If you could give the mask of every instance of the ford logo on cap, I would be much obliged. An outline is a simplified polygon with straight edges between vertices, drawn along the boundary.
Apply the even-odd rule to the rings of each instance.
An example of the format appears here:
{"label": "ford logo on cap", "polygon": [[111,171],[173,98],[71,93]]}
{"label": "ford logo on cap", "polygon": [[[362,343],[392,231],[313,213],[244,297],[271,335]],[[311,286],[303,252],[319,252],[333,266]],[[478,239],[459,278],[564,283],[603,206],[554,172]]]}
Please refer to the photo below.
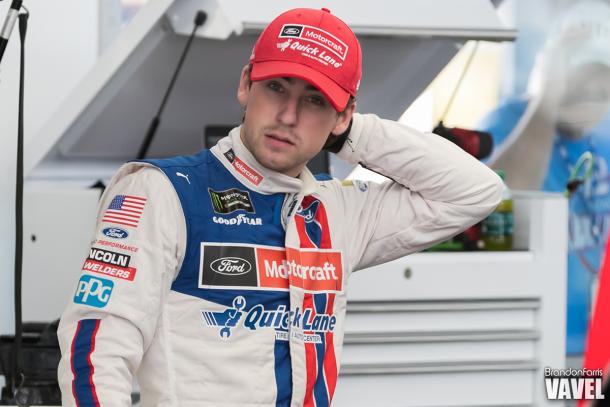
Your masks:
{"label": "ford logo on cap", "polygon": [[238,257],[225,257],[214,260],[210,265],[213,271],[217,273],[230,276],[241,275],[248,273],[252,267],[248,261]]}
{"label": "ford logo on cap", "polygon": [[123,239],[128,237],[129,233],[123,229],[116,227],[111,227],[103,229],[102,233],[106,236],[110,238],[117,239]]}
{"label": "ford logo on cap", "polygon": [[282,29],[281,36],[286,36],[299,37],[303,29],[303,26],[299,25],[284,25]]}

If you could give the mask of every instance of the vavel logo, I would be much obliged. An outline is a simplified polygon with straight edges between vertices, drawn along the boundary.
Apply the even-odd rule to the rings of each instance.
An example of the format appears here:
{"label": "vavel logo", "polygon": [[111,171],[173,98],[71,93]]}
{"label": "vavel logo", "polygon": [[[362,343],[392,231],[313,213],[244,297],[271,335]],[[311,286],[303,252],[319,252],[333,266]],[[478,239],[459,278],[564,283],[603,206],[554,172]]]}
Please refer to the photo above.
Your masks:
{"label": "vavel logo", "polygon": [[225,275],[230,276],[242,275],[248,273],[252,269],[252,265],[248,261],[238,257],[229,257],[215,260],[210,264],[210,268],[217,273]]}
{"label": "vavel logo", "polygon": [[586,369],[553,369],[546,366],[544,370],[545,378],[545,386],[548,400],[585,400],[606,399],[602,391],[603,384],[602,379],[603,369],[594,370]]}

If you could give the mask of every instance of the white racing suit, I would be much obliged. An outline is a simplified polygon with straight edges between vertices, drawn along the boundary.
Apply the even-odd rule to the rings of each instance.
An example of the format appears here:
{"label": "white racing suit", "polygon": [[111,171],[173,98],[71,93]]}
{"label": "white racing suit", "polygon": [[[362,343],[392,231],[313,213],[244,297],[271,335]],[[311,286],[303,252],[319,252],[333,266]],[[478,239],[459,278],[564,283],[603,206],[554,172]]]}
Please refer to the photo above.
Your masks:
{"label": "white racing suit", "polygon": [[129,406],[133,375],[137,374],[144,406],[200,406],[253,407],[330,405],[337,382],[342,347],[348,283],[351,272],[414,253],[454,235],[488,215],[501,200],[502,182],[491,170],[449,142],[433,134],[423,134],[392,121],[383,120],[374,115],[355,115],[350,135],[338,155],[351,163],[359,163],[392,179],[382,184],[363,182],[317,181],[306,168],[297,179],[263,168],[242,144],[237,127],[213,148],[188,157],[126,163],[112,179],[101,200],[96,229],[73,299],[63,314],[58,332],[62,353],[58,376],[65,406]]}

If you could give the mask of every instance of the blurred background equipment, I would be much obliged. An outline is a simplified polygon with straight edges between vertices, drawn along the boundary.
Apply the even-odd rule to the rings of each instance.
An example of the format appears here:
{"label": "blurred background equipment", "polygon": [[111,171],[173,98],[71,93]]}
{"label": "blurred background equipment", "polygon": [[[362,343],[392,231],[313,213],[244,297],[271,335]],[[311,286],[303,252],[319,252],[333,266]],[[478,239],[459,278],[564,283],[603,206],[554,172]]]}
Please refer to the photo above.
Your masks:
{"label": "blurred background equipment", "polygon": [[[484,249],[490,251],[503,251],[512,250],[513,246],[513,228],[514,224],[513,211],[513,204],[512,195],[507,185],[505,184],[501,201],[497,208],[482,222],[482,234],[484,245]],[[499,170],[497,172],[504,182],[505,175],[503,171]]]}
{"label": "blurred background equipment", "polygon": [[3,24],[2,29],[0,32],[0,63],[1,63],[13,29],[14,25],[17,21],[18,15],[22,5],[22,0],[12,0],[11,4]]}
{"label": "blurred background equipment", "polygon": [[487,158],[491,154],[493,147],[493,140],[490,133],[456,127],[450,128],[444,126],[442,121],[431,131],[434,133],[452,142],[479,160]]}
{"label": "blurred background equipment", "polygon": [[[61,405],[61,394],[59,390],[57,375],[57,367],[61,356],[57,336],[58,319],[50,323],[37,323],[31,322],[23,324],[23,335],[21,372],[23,376],[17,377],[17,383],[20,388],[19,396],[15,399],[11,387],[7,386],[3,388],[0,397],[0,405]],[[8,378],[9,383],[13,377],[11,370],[11,366],[14,359],[14,336],[0,335],[0,374]]]}
{"label": "blurred background equipment", "polygon": [[610,226],[610,3],[604,0],[581,0],[577,1],[550,1],[543,4],[547,9],[534,20],[525,16],[529,4],[514,2],[516,9],[521,8],[522,17],[531,34],[529,38],[518,40],[511,56],[515,64],[507,69],[514,86],[506,92],[498,105],[482,119],[478,129],[491,133],[494,140],[494,150],[487,162],[493,167],[504,170],[506,174],[506,183],[513,189],[539,190],[556,193],[568,192],[569,200],[568,230],[569,234],[568,267],[567,348],[571,367],[580,367],[594,299],[599,286],[599,275]]}
{"label": "blurred background equipment", "polygon": [[[442,114],[440,120],[432,132],[452,142],[471,155],[480,160],[487,158],[491,154],[493,147],[493,140],[490,134],[485,132],[456,127],[450,128],[446,127],[443,122],[450,112],[457,94],[462,86],[476,54],[479,46],[478,40],[474,45],[451,92]],[[485,246],[486,241],[485,237],[489,237],[490,228],[486,226],[485,222],[479,222],[457,235],[426,250],[429,251],[473,251],[486,249],[491,250],[499,250],[500,246]],[[504,216],[496,217],[493,213],[490,217],[497,220],[504,220]],[[488,225],[491,219],[486,219]],[[510,212],[512,217],[512,207]],[[505,228],[499,228],[503,231]]]}

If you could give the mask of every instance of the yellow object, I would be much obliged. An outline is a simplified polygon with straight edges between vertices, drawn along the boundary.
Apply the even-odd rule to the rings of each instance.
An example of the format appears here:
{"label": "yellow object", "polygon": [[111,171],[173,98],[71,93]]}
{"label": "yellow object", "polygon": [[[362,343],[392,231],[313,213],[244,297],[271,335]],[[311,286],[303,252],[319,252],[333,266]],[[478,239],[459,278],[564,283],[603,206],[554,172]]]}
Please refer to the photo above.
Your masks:
{"label": "yellow object", "polygon": [[[501,202],[494,211],[482,222],[482,234],[485,245],[485,250],[492,251],[505,251],[512,250],[513,246],[513,203],[510,191],[505,184]],[[503,171],[497,171],[501,178],[504,180],[504,175]]]}

